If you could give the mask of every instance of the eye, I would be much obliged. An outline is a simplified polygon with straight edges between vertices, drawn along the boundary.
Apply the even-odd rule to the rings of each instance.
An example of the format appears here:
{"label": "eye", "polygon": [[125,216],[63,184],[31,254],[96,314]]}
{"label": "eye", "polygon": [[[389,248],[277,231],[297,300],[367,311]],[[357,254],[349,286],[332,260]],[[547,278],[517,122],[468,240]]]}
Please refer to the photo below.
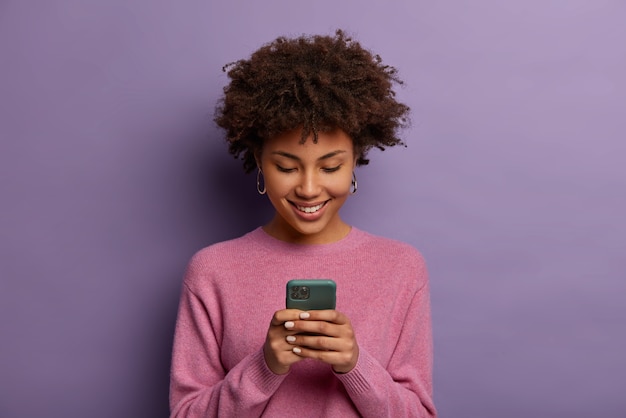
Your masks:
{"label": "eye", "polygon": [[277,164],[276,166],[277,170],[281,172],[288,173],[295,171],[295,168],[289,168],[283,167]]}
{"label": "eye", "polygon": [[323,171],[327,173],[330,173],[338,171],[342,166],[343,165],[337,165],[339,166],[332,167],[328,167],[322,168]]}

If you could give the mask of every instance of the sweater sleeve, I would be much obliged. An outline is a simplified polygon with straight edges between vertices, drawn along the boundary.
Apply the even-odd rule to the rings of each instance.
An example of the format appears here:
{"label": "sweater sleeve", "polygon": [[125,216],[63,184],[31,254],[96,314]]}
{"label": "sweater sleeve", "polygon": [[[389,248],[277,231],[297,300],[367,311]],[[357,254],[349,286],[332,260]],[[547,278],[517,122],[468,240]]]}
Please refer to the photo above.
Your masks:
{"label": "sweater sleeve", "polygon": [[220,361],[220,347],[207,310],[203,303],[187,286],[183,284],[174,339],[170,383],[170,417],[225,417],[242,416],[251,417],[260,416],[270,398],[284,380],[285,375],[276,375],[266,366],[262,348],[248,355],[230,371],[226,372]]}
{"label": "sweater sleeve", "polygon": [[433,401],[432,379],[433,348],[430,309],[429,288],[427,282],[414,296],[411,302],[395,349],[387,366],[382,365],[365,350],[361,347],[357,366],[347,374],[337,374],[360,413],[364,417],[378,418],[387,417],[436,417],[436,412]]}

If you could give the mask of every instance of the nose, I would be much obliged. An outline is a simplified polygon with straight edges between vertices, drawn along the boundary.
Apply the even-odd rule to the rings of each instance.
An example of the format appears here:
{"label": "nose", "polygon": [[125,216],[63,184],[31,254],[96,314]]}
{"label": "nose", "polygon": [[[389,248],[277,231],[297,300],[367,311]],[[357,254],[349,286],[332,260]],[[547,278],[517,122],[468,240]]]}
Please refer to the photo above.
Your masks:
{"label": "nose", "polygon": [[295,189],[296,195],[301,198],[306,199],[311,199],[319,195],[321,191],[321,185],[318,177],[315,173],[307,171],[303,173],[300,177],[299,182]]}

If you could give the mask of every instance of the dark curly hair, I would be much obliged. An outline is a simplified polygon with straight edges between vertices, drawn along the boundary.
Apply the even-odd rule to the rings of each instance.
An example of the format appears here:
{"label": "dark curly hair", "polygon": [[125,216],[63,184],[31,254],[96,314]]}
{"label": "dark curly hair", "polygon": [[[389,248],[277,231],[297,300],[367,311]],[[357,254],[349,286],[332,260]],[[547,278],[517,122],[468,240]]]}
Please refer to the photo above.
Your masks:
{"label": "dark curly hair", "polygon": [[352,138],[357,156],[357,165],[368,165],[367,152],[374,147],[384,150],[386,146],[405,145],[397,136],[398,129],[407,126],[409,107],[395,100],[394,83],[402,85],[395,68],[382,63],[380,56],[371,53],[341,30],[337,30],[334,36],[303,36],[291,39],[281,37],[263,46],[246,59],[227,64],[223,69],[231,80],[217,106],[214,121],[225,130],[230,153],[243,160],[244,168],[248,173],[256,167],[255,154],[262,149],[264,140],[297,128],[302,127],[302,144],[312,133],[314,143],[318,138],[318,132],[340,128]]}

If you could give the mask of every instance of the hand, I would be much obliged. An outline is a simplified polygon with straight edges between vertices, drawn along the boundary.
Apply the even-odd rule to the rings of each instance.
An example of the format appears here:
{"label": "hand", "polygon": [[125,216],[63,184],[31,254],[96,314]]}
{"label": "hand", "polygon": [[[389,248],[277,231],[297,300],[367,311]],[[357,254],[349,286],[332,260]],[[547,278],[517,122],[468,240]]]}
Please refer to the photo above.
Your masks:
{"label": "hand", "polygon": [[[289,332],[285,334],[285,339],[291,346],[292,352],[301,358],[312,358],[331,365],[334,371],[338,373],[347,373],[355,367],[358,359],[359,349],[349,318],[345,315],[335,310],[314,310],[305,312],[297,311],[299,320],[291,321],[292,323],[287,323]],[[304,335],[312,333],[316,335]]]}
{"label": "hand", "polygon": [[285,309],[274,312],[266,337],[264,348],[264,355],[266,363],[272,372],[276,374],[286,374],[290,369],[291,365],[302,360],[302,358],[294,353],[293,348],[287,341],[287,337],[291,337],[298,332],[293,330],[296,321],[300,319],[300,315],[302,311],[294,309]]}

